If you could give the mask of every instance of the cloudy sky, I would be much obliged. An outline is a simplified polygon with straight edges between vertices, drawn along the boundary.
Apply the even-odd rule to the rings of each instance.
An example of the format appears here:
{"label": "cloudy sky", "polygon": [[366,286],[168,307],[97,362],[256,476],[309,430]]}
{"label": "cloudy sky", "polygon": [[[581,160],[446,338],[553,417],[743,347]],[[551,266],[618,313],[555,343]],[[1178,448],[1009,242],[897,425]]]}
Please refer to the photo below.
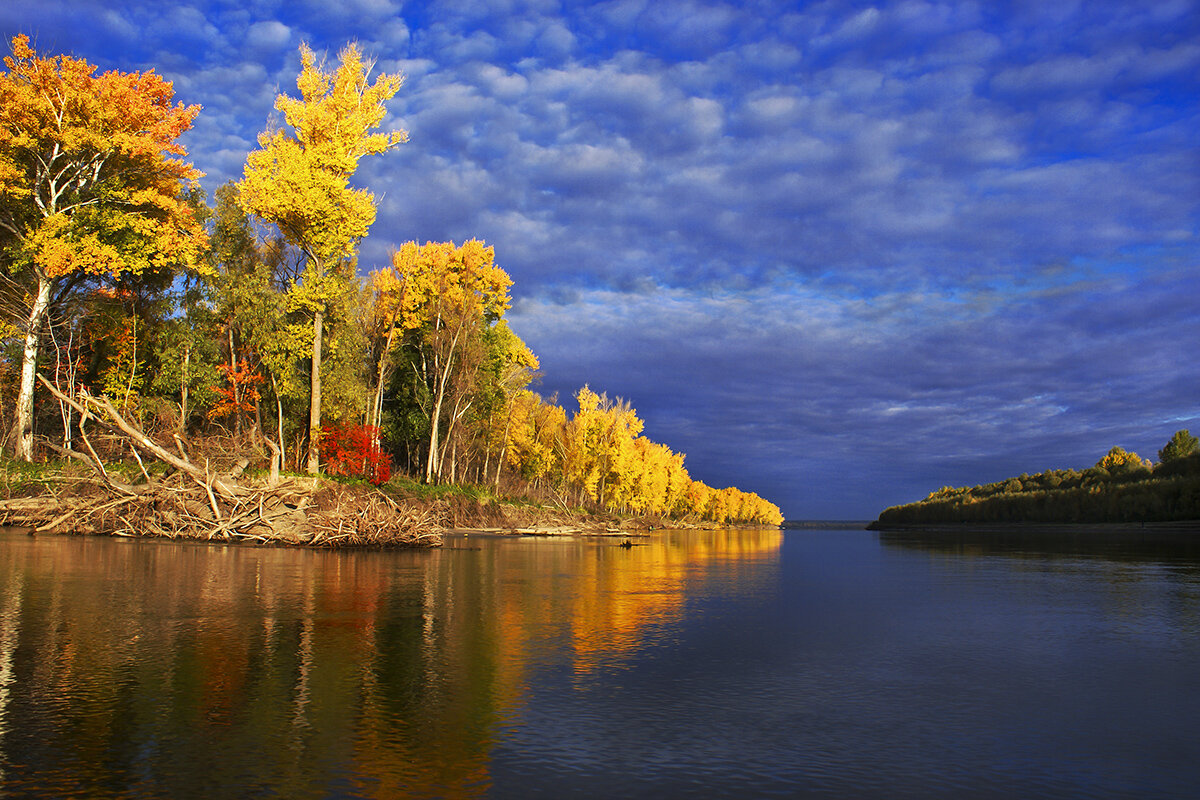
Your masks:
{"label": "cloudy sky", "polygon": [[943,485],[972,484],[1050,468],[1090,466],[1115,444],[1153,458],[1175,429],[1200,427],[1200,0],[738,3],[683,0],[401,2],[397,0],[198,0],[190,3],[9,0],[0,7],[0,32],[31,34],[41,52],[71,52],[107,69],[154,70],[174,81],[178,98],[204,107],[186,143],[209,191],[239,174],[280,90],[294,94],[300,42],[330,54],[355,39],[383,70],[407,75],[387,122],[411,131],[411,143],[361,165],[360,179],[381,197],[380,216],[362,250],[363,266],[378,266],[401,241],[485,239],[515,281],[511,324],[543,360],[542,393],[557,393],[568,407],[581,384],[630,400],[646,421],[646,435],[684,453],[693,478],[761,493],[793,518],[873,518],[884,506],[914,500]]}

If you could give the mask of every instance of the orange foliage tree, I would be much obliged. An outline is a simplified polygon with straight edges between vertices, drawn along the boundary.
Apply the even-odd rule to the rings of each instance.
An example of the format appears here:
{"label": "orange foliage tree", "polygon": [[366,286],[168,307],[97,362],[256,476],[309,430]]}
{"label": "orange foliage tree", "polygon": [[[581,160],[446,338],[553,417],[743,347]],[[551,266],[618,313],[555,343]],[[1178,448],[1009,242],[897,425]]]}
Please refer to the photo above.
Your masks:
{"label": "orange foliage tree", "polygon": [[240,434],[242,419],[247,415],[254,413],[256,404],[261,398],[257,387],[264,382],[263,376],[253,369],[244,357],[237,362],[236,367],[228,364],[221,364],[216,367],[225,378],[229,388],[213,387],[218,398],[207,414],[209,420],[230,416],[234,418],[235,430]]}
{"label": "orange foliage tree", "polygon": [[42,328],[57,290],[80,275],[111,275],[168,269],[194,263],[204,243],[204,233],[188,202],[187,191],[200,174],[181,158],[187,154],[176,139],[190,128],[200,107],[174,103],[173,86],[154,73],[97,72],[94,66],[72,56],[40,57],[29,45],[28,36],[18,35],[11,41],[11,55],[4,58],[5,72],[0,75],[0,244],[4,266],[31,296],[24,321],[24,346],[14,434],[17,458],[32,459],[34,382]]}

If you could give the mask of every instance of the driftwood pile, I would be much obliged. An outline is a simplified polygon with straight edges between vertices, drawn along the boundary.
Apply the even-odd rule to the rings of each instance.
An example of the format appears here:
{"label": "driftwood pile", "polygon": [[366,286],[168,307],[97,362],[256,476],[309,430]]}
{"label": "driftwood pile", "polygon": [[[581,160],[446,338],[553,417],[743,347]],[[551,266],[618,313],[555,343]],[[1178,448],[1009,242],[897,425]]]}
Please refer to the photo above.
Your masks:
{"label": "driftwood pile", "polygon": [[[315,479],[278,479],[277,463],[264,486],[240,480],[248,461],[243,460],[223,474],[193,462],[177,437],[175,453],[123,417],[106,398],[79,392],[72,398],[41,377],[47,389],[79,414],[78,432],[85,452],[46,442],[46,446],[64,456],[80,461],[91,467],[90,487],[73,486],[71,490],[29,498],[0,500],[0,524],[32,527],[35,532],[89,533],[128,536],[146,536],[326,546],[440,546],[447,510],[436,506],[405,506],[374,489],[324,484]],[[127,444],[141,467],[145,482],[130,485],[108,471],[87,436],[87,424],[92,421]],[[172,474],[154,480],[144,466],[143,456],[167,464]]]}

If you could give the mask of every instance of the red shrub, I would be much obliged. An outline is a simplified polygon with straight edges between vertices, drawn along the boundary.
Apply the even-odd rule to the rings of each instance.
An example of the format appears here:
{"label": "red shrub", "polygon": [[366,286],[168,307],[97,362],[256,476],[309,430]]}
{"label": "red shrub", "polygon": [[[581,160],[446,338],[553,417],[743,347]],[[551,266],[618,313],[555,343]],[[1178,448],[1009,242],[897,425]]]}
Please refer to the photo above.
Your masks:
{"label": "red shrub", "polygon": [[382,451],[379,445],[379,430],[376,426],[356,425],[328,425],[323,427],[320,445],[321,456],[327,473],[331,475],[358,476],[365,477],[374,485],[380,485],[389,479],[391,472],[391,457]]}

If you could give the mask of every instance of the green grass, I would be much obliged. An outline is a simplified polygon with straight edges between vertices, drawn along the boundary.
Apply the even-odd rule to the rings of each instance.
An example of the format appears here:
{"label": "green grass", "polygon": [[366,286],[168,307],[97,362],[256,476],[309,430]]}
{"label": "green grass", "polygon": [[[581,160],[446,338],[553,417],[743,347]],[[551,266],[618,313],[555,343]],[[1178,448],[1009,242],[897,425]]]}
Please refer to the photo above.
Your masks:
{"label": "green grass", "polygon": [[12,460],[6,457],[0,457],[0,484],[10,491],[15,491],[29,487],[45,488],[55,483],[57,478],[64,473],[65,463],[31,463]]}
{"label": "green grass", "polygon": [[408,499],[434,500],[452,497],[464,497],[484,503],[499,500],[488,487],[473,485],[434,485],[424,484],[404,475],[394,475],[381,488],[398,497]]}
{"label": "green grass", "polygon": [[[87,477],[93,474],[92,470],[81,462],[65,459],[42,462],[25,462],[0,456],[0,486],[12,493],[33,488],[40,490],[61,484],[64,479]],[[133,458],[105,463],[105,469],[116,478],[132,485],[144,482],[144,477],[141,468]],[[171,468],[160,462],[149,460],[145,462],[146,472],[155,478],[164,476]]]}

